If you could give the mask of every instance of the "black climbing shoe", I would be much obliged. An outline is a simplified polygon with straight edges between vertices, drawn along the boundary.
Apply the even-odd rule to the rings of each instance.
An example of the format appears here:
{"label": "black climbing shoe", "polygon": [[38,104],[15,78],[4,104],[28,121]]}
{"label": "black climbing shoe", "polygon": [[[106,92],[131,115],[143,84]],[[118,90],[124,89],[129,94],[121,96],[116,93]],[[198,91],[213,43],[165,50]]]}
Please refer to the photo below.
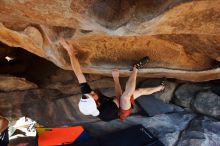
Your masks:
{"label": "black climbing shoe", "polygon": [[165,86],[167,79],[164,77],[163,77],[161,82],[160,85],[164,85]]}
{"label": "black climbing shoe", "polygon": [[[138,69],[142,69],[146,63],[148,63],[150,60],[148,56],[147,56],[143,58],[133,65],[133,67],[136,67]],[[133,69],[132,67],[131,72]]]}
{"label": "black climbing shoe", "polygon": [[165,90],[166,83],[167,79],[164,77],[163,77],[161,82],[160,85],[165,87],[164,88],[164,89],[159,92],[164,92]]}

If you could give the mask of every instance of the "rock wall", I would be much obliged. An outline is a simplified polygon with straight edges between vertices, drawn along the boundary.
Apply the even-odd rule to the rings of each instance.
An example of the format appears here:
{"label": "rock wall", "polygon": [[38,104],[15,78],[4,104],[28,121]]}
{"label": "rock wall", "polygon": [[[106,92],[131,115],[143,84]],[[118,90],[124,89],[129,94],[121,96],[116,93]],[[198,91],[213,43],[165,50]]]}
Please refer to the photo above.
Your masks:
{"label": "rock wall", "polygon": [[217,80],[216,83],[202,83],[198,84],[186,83],[179,86],[176,90],[175,94],[175,98],[173,98],[174,103],[178,105],[186,108],[190,108],[196,112],[210,116],[217,118],[215,119],[220,119],[220,95],[219,84]]}
{"label": "rock wall", "polygon": [[122,68],[122,75],[128,76],[130,67],[132,63],[145,56],[149,56],[151,60],[149,64],[141,71],[140,76],[149,77],[167,77],[193,81],[203,81],[216,79],[220,78],[218,67],[220,45],[220,0],[178,0],[174,1],[170,0],[158,0],[154,1],[134,0],[88,0],[84,1],[80,0],[67,0],[63,1],[55,0],[52,1],[48,0],[0,0],[0,41],[12,47],[19,47],[46,59],[49,60],[61,68],[70,70],[70,64],[66,53],[62,47],[58,44],[58,39],[62,36],[70,42],[78,51],[78,56],[83,66],[83,72],[110,75],[111,69],[116,66]]}

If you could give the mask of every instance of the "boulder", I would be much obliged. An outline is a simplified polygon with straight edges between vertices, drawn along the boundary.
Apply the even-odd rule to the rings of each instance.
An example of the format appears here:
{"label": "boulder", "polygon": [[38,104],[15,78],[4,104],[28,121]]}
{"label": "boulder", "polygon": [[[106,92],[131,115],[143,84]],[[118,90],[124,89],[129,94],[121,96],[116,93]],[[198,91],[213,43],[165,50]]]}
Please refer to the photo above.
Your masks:
{"label": "boulder", "polygon": [[219,146],[220,144],[220,122],[212,118],[204,117],[200,117],[192,120],[189,125],[180,136],[180,138],[176,145],[181,146]]}
{"label": "boulder", "polygon": [[22,90],[26,90],[33,89],[38,87],[37,85],[31,82],[26,80],[27,79],[17,77],[7,76],[1,75],[0,78],[0,91],[5,91],[10,92],[8,91]]}
{"label": "boulder", "polygon": [[220,119],[220,96],[219,96],[216,94],[210,91],[202,91],[198,93],[193,101],[192,106],[193,109],[195,109],[195,111],[199,112],[199,113],[214,117]]}
{"label": "boulder", "polygon": [[131,1],[121,0],[116,1],[112,0],[98,1],[99,0],[88,1],[76,0],[62,1],[56,0],[52,1],[48,0],[38,1],[33,0],[29,1],[24,0],[16,1],[0,0],[0,41],[5,44],[11,47],[18,47],[51,61],[59,67],[66,70],[71,70],[70,62],[65,50],[59,44],[58,40],[62,35],[78,52],[79,60],[83,67],[83,72],[107,75],[111,75],[111,69],[116,66],[120,68],[122,76],[129,76],[130,72],[129,70],[131,65],[143,57],[149,56],[150,62],[140,71],[139,76],[155,78],[165,77],[193,81],[206,81],[216,79],[220,79],[220,68],[218,68],[220,59],[219,46],[220,42],[219,31],[219,10],[220,6],[218,0],[212,1],[203,0],[195,1],[178,0],[174,1],[157,1],[151,0],[147,1],[141,0]]}
{"label": "boulder", "polygon": [[25,28],[24,33],[25,34],[29,37],[30,37],[30,38],[34,43],[36,46],[36,47],[41,48],[43,47],[43,38],[40,31],[36,28],[31,26],[29,26]]}
{"label": "boulder", "polygon": [[[48,80],[42,87],[49,89],[55,89],[65,94],[79,94],[81,93],[78,81],[73,71],[68,71],[60,69],[58,69],[50,76]],[[114,83],[112,78],[110,78],[103,76],[99,75],[95,75],[85,74],[85,75],[87,82],[91,87],[91,88],[95,90],[96,89],[104,90],[106,88],[114,88]],[[114,95],[115,92],[113,91],[114,92],[110,94],[110,96]],[[107,89],[106,91],[108,91]]]}
{"label": "boulder", "polygon": [[57,90],[41,89],[32,89],[33,90],[7,92],[0,93],[0,115],[9,118],[11,122],[15,121],[21,117],[26,116],[40,123],[45,126],[51,127],[77,124],[87,122],[94,122],[100,119],[90,116],[85,116],[81,114],[78,108],[78,103],[81,95],[69,96],[71,95],[66,95],[61,92]]}
{"label": "boulder", "polygon": [[209,89],[212,87],[208,84],[199,84],[185,83],[187,84],[183,84],[178,87],[175,92],[175,97],[173,99],[174,103],[180,106],[189,108],[191,104],[192,98],[193,100],[197,92],[203,90]]}
{"label": "boulder", "polygon": [[[55,89],[60,91],[64,93],[65,94],[81,94],[80,88],[78,83],[74,84],[74,82],[63,83],[61,82],[57,82],[53,84],[49,84],[45,86],[45,88],[50,89]],[[102,90],[105,88],[114,88],[114,83],[112,79],[107,78],[104,78],[97,80],[91,82],[89,80],[88,83],[91,87],[91,88],[95,90],[95,89]],[[113,93],[114,95],[114,90]]]}

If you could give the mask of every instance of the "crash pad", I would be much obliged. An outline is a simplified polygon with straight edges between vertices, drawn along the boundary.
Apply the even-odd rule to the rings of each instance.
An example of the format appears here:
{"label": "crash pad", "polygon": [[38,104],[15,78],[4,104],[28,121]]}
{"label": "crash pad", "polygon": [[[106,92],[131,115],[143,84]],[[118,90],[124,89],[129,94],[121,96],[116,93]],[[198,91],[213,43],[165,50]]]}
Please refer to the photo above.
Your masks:
{"label": "crash pad", "polygon": [[[149,95],[145,95],[138,97],[135,101],[136,103],[140,108],[143,114],[147,116],[154,116],[158,114],[162,114],[167,113],[174,112],[174,107],[166,103],[165,103],[161,100],[155,97],[162,93],[158,92],[160,93],[156,93]],[[163,79],[159,79],[153,80],[154,79],[149,80],[149,79],[145,81],[139,85],[137,86],[140,88],[144,88],[155,87],[161,84],[162,81],[167,81],[164,78]],[[165,87],[166,89],[166,84]]]}
{"label": "crash pad", "polygon": [[160,100],[154,97],[154,95],[145,95],[143,96],[142,96],[135,100],[137,105],[139,106],[143,114],[147,115],[148,116],[153,116],[159,114],[167,113],[175,111],[174,110],[174,108],[168,104],[167,104]]}
{"label": "crash pad", "polygon": [[53,146],[57,145],[70,144],[74,142],[83,132],[84,130],[82,126],[73,126],[75,127],[71,127],[55,128],[37,128],[38,136],[38,146]]}

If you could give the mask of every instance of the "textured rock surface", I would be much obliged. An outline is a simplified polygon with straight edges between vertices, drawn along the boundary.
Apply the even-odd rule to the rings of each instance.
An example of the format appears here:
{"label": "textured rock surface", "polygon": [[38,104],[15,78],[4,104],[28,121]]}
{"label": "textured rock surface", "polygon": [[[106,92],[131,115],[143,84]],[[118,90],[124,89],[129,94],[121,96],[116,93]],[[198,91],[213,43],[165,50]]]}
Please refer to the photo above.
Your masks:
{"label": "textured rock surface", "polygon": [[[5,56],[17,49],[24,49],[28,51],[52,62],[62,69],[70,70],[70,63],[66,51],[58,44],[58,39],[62,36],[78,50],[78,57],[85,73],[93,73],[103,75],[110,75],[112,68],[116,66],[120,68],[122,76],[128,76],[130,67],[134,62],[147,55],[151,59],[144,69],[140,70],[138,76],[157,78],[165,77],[198,82],[216,79],[220,79],[220,70],[219,66],[220,56],[220,0],[130,0],[67,0],[63,1],[57,0],[0,0],[0,64],[1,70],[4,74],[13,73],[22,73],[28,70],[28,67],[45,70],[45,74],[54,71],[50,68],[46,68],[38,64],[31,64],[24,59],[22,63],[26,64],[22,66],[13,65],[10,69],[6,68],[12,64],[5,64]],[[79,93],[76,85],[70,86],[75,78],[67,73],[65,79],[60,76],[54,76],[54,82],[50,82],[41,86],[48,89],[36,89],[21,91],[16,91],[5,93],[0,92],[0,115],[6,116],[13,120],[25,115],[30,117],[46,126],[56,126],[71,125],[81,123],[100,134],[120,128],[139,122],[151,129],[167,145],[185,145],[189,144],[208,145],[218,145],[219,137],[219,133],[213,130],[219,129],[218,122],[207,119],[199,119],[192,122],[192,126],[183,133],[181,140],[177,143],[179,137],[182,130],[184,130],[189,122],[195,116],[189,113],[179,113],[164,115],[159,115],[155,117],[149,118],[138,116],[134,116],[121,123],[118,119],[110,124],[101,122],[97,119],[89,117],[85,117],[80,114],[77,106],[79,95],[71,96],[70,94]],[[189,107],[193,96],[196,92],[205,89],[202,87],[197,90],[197,84],[196,87],[189,86],[184,92],[178,90],[178,104],[185,107]],[[218,104],[212,102],[217,101],[217,95],[209,98],[211,103],[217,108],[213,109],[208,102],[206,103],[199,96],[195,101],[203,104],[196,104],[195,108],[201,113],[209,114],[216,117],[214,110],[218,109]],[[107,88],[112,87],[112,82],[105,79],[99,78],[103,80]],[[112,95],[112,88],[109,90],[103,89],[108,95]],[[48,76],[36,72],[39,78]],[[96,84],[94,80],[94,86],[101,87],[103,84]],[[164,98],[167,103],[171,98]],[[201,110],[201,106],[207,105],[208,105]],[[192,87],[193,91],[187,89]],[[193,130],[196,126],[196,132]],[[205,101],[209,100],[207,97]]]}
{"label": "textured rock surface", "polygon": [[[53,75],[49,77],[48,81],[43,85],[44,88],[51,89],[55,89],[65,94],[79,94],[81,93],[78,81],[74,75],[73,71],[67,71],[59,69]],[[90,76],[92,75],[86,75],[87,83],[88,81],[92,89],[99,89],[103,90],[106,88],[110,89],[110,88],[114,89],[114,83],[112,79],[112,78],[105,77],[96,75]],[[113,93],[114,95],[114,91],[113,89]]]}
{"label": "textured rock surface", "polygon": [[21,78],[9,76],[5,76],[1,75],[0,78],[0,91],[7,91],[22,90],[27,90],[37,88],[37,85],[24,79],[25,78]]}
{"label": "textured rock surface", "polygon": [[24,116],[28,116],[34,120],[38,121],[44,125],[47,126],[69,125],[70,124],[88,122],[96,121],[97,119],[92,117],[86,116],[84,116],[79,112],[78,107],[78,100],[79,102],[80,95],[72,96],[68,96],[56,90],[52,90],[34,89],[36,90],[24,91],[17,91],[6,93],[0,93],[0,115],[5,116],[12,120],[12,121],[16,120],[20,117]]}
{"label": "textured rock surface", "polygon": [[202,117],[192,120],[189,126],[181,135],[179,140],[177,144],[179,146],[219,146],[220,144],[220,122],[214,119],[206,117]]}
{"label": "textured rock surface", "polygon": [[84,72],[110,75],[111,68],[118,65],[122,70],[123,76],[128,76],[129,72],[129,66],[135,61],[146,55],[151,58],[150,63],[140,72],[140,76],[151,77],[166,77],[177,78],[182,80],[203,81],[220,78],[220,69],[214,69],[219,59],[220,39],[219,35],[220,29],[219,25],[220,19],[220,5],[219,0],[202,0],[198,1],[188,0],[167,1],[121,0],[116,1],[112,0],[108,1],[90,0],[92,1],[70,0],[62,1],[56,0],[52,1],[48,0],[41,1],[33,0],[28,1],[26,0],[19,1],[11,0],[0,0],[0,41],[12,47],[19,47],[51,61],[63,69],[70,69],[69,62],[65,52],[58,43],[58,38],[63,35],[78,51],[80,62],[84,64]]}
{"label": "textured rock surface", "polygon": [[206,115],[214,117],[218,119],[220,118],[220,106],[219,87],[219,81],[213,81],[215,82],[200,83],[194,84],[190,83],[186,83],[179,86],[175,92],[175,95],[173,99],[173,102],[178,105],[183,107],[190,108],[196,112]]}
{"label": "textured rock surface", "polygon": [[177,105],[189,108],[191,106],[191,102],[194,98],[196,95],[196,93],[202,90],[206,90],[211,88],[210,85],[206,84],[199,84],[185,83],[187,84],[183,84],[179,86],[175,92],[175,97],[173,99],[175,104],[177,104]]}
{"label": "textured rock surface", "polygon": [[217,95],[210,91],[208,92],[200,92],[196,95],[195,99],[192,104],[194,109],[198,112],[203,114],[215,117],[219,119],[220,119],[220,96]]}

